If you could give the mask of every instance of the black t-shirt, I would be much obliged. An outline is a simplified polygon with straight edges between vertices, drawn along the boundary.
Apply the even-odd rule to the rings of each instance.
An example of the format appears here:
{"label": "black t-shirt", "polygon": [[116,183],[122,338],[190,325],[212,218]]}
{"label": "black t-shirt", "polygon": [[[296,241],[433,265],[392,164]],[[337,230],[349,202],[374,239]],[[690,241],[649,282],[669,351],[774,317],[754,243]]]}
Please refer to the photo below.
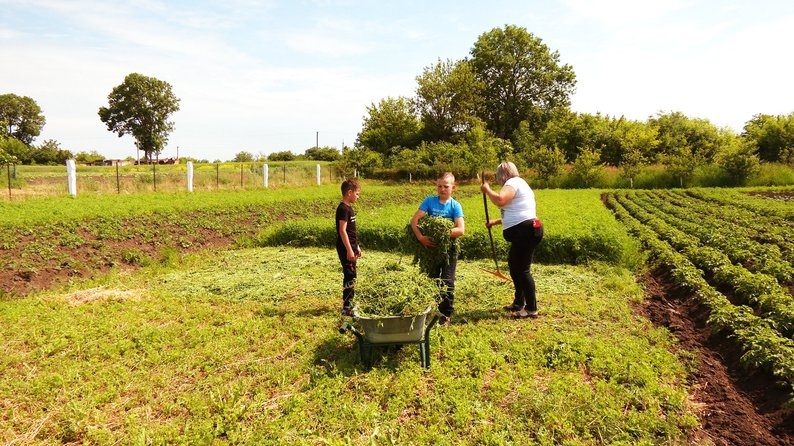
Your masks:
{"label": "black t-shirt", "polygon": [[339,222],[342,220],[347,221],[346,231],[351,245],[355,253],[357,250],[357,244],[356,216],[352,207],[341,201],[336,210],[336,216],[335,220],[336,224],[336,245],[338,250],[346,251],[346,249],[342,240],[339,234]]}

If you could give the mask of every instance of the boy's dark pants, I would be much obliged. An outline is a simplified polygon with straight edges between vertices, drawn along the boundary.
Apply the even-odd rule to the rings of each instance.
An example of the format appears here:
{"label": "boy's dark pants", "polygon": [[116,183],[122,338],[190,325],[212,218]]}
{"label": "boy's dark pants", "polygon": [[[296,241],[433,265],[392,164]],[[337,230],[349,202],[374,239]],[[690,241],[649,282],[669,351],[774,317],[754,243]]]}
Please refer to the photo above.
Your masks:
{"label": "boy's dark pants", "polygon": [[543,238],[543,226],[533,227],[533,220],[528,220],[503,231],[504,239],[510,242],[508,257],[508,263],[510,275],[515,287],[513,307],[523,307],[530,312],[537,311],[536,290],[535,282],[531,272],[531,265],[535,249]]}
{"label": "boy's dark pants", "polygon": [[439,274],[436,278],[441,279],[446,286],[446,291],[440,294],[441,299],[438,308],[439,312],[448,317],[451,316],[454,311],[454,295],[456,275],[456,268],[458,255],[456,247],[453,245],[448,254],[449,263],[439,267]]}
{"label": "boy's dark pants", "polygon": [[356,277],[356,261],[348,261],[346,252],[342,253],[338,253],[340,262],[342,266],[343,274],[343,291],[342,295],[343,299],[343,307],[351,307],[351,301],[355,295],[354,285]]}

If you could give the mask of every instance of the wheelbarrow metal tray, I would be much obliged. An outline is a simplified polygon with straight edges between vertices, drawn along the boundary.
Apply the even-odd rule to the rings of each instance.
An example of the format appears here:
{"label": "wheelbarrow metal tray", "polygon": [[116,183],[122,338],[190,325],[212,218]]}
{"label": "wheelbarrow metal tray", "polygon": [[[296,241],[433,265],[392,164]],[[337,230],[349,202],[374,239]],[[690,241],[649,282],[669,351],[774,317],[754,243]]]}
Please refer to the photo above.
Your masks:
{"label": "wheelbarrow metal tray", "polygon": [[421,314],[406,316],[389,316],[367,317],[356,315],[356,319],[367,342],[376,344],[385,343],[397,343],[418,342],[423,339],[426,319],[432,308],[429,308]]}

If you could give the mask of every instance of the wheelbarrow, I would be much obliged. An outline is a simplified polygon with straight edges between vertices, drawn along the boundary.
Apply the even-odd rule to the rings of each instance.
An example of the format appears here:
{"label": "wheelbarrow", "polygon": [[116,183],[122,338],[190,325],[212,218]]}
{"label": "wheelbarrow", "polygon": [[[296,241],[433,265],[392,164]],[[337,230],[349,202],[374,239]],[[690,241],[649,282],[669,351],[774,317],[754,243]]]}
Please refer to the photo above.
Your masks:
{"label": "wheelbarrow", "polygon": [[420,360],[422,367],[428,368],[430,364],[430,342],[429,335],[432,328],[439,321],[440,315],[437,311],[431,318],[432,307],[419,314],[410,316],[391,316],[367,317],[360,315],[355,308],[353,314],[353,322],[343,322],[339,329],[340,333],[352,332],[356,337],[361,360],[365,367],[370,368],[373,363],[373,356],[375,348],[415,344],[419,345]]}

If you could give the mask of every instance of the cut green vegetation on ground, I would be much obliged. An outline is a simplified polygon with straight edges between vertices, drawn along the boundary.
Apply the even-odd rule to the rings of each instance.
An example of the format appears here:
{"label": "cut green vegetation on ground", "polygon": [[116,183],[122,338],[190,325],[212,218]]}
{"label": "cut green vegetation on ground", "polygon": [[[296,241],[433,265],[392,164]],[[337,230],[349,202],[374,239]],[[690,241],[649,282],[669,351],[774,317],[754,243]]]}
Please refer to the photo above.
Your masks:
{"label": "cut green vegetation on ground", "polygon": [[[512,444],[680,444],[698,424],[686,394],[686,361],[673,355],[670,334],[633,315],[630,304],[643,298],[629,271],[596,263],[586,266],[534,265],[542,318],[530,321],[511,320],[500,308],[511,300],[512,287],[481,272],[477,266],[488,266],[488,260],[459,262],[455,320],[452,325],[431,330],[431,368],[421,369],[415,345],[383,353],[368,372],[361,366],[353,337],[338,333],[342,275],[333,249],[279,247],[227,251],[208,256],[182,258],[178,268],[150,267],[132,275],[119,272],[68,290],[0,300],[0,442],[15,444],[417,444],[507,445]],[[370,251],[360,260],[359,277],[393,263],[410,264],[406,256]]]}

